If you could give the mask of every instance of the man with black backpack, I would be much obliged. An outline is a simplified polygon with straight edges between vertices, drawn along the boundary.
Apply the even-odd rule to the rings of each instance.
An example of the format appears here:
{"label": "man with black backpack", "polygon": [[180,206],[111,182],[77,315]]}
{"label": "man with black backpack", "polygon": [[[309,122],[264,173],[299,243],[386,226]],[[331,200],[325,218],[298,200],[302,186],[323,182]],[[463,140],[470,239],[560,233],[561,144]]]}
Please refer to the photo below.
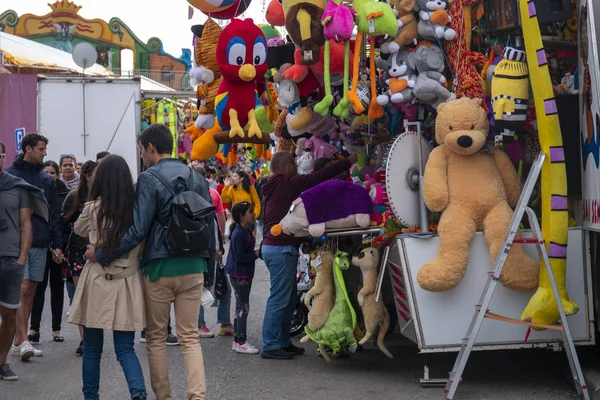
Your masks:
{"label": "man with black backpack", "polygon": [[166,348],[167,328],[171,304],[175,303],[176,330],[180,342],[186,368],[188,399],[205,400],[205,376],[202,352],[198,339],[197,321],[205,281],[212,282],[213,278],[204,274],[208,272],[207,260],[215,254],[214,227],[214,208],[212,204],[207,181],[179,160],[171,158],[173,142],[170,130],[163,125],[155,124],[144,131],[138,139],[144,163],[148,169],[139,176],[134,207],[134,221],[116,251],[109,253],[90,247],[86,254],[90,260],[106,265],[126,253],[145,240],[143,263],[144,287],[147,327],[146,332],[147,348],[152,388],[158,400],[173,399],[168,374],[168,364]]}

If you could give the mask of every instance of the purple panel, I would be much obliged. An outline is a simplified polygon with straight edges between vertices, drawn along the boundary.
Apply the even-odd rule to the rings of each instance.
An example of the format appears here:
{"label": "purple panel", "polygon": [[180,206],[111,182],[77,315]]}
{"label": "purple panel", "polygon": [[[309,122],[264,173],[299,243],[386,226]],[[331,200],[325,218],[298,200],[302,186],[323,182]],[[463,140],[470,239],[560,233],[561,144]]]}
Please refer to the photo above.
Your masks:
{"label": "purple panel", "polygon": [[554,243],[551,242],[548,248],[548,256],[552,258],[566,258],[567,256],[567,246],[565,246]]}
{"label": "purple panel", "polygon": [[566,196],[558,195],[552,195],[551,198],[551,209],[554,210],[566,210],[568,206],[567,198]]}
{"label": "purple panel", "polygon": [[528,7],[529,17],[531,18],[536,16],[536,10],[535,5],[533,1],[529,1],[531,2],[528,2]]}
{"label": "purple panel", "polygon": [[544,49],[543,49],[536,51],[538,63],[538,66],[546,65],[547,63],[546,53]]}
{"label": "purple panel", "polygon": [[37,127],[37,75],[15,74],[0,74],[0,139],[6,146],[6,160],[4,166],[6,168],[11,165],[17,152],[17,145],[15,135],[15,130],[24,128],[26,133],[36,132]]}
{"label": "purple panel", "polygon": [[544,101],[544,106],[546,115],[558,114],[557,113],[557,106],[555,100],[556,99],[549,99]]}
{"label": "purple panel", "polygon": [[551,162],[564,162],[565,160],[563,147],[551,147],[550,150],[550,158]]}

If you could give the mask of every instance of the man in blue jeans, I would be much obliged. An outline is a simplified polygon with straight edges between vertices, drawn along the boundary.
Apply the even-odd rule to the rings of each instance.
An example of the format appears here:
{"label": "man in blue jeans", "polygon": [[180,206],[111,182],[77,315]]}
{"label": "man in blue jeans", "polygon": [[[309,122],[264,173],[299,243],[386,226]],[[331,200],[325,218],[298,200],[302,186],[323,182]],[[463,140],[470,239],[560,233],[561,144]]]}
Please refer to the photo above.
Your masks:
{"label": "man in blue jeans", "polygon": [[357,155],[350,156],[347,160],[336,162],[317,172],[307,175],[298,175],[294,157],[289,152],[279,152],[274,154],[271,163],[272,174],[268,181],[262,186],[264,219],[264,238],[262,244],[262,257],[270,273],[271,290],[267,303],[263,325],[263,340],[261,357],[269,359],[290,359],[297,355],[303,354],[305,350],[293,345],[289,333],[297,296],[296,277],[297,264],[299,255],[298,249],[302,242],[302,238],[296,238],[283,234],[276,237],[270,234],[271,227],[277,224],[285,217],[292,203],[302,192],[311,188],[320,183],[333,178],[350,169],[351,165],[357,161]]}

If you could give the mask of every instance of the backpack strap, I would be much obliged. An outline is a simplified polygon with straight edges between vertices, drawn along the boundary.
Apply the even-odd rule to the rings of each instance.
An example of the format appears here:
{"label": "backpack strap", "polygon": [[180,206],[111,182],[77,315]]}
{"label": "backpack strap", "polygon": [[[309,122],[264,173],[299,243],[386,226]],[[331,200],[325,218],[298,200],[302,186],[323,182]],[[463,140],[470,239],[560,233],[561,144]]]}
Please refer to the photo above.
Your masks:
{"label": "backpack strap", "polygon": [[150,169],[148,169],[147,172],[154,176],[161,181],[162,184],[168,189],[172,196],[176,195],[175,194],[175,189],[172,184],[169,183],[162,175],[157,172]]}

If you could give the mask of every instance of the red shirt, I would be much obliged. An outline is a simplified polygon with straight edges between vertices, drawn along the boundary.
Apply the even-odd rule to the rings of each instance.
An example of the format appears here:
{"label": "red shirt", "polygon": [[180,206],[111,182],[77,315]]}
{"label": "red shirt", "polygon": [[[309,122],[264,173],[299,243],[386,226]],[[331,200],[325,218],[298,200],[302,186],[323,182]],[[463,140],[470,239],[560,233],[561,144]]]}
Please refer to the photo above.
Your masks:
{"label": "red shirt", "polygon": [[315,173],[304,175],[296,175],[291,177],[280,174],[272,175],[266,183],[262,186],[264,221],[264,238],[262,243],[265,245],[284,246],[292,245],[295,246],[300,246],[302,242],[302,238],[298,238],[282,234],[278,237],[271,235],[270,230],[274,225],[279,224],[288,212],[293,201],[303,192],[325,181],[333,178],[350,169],[351,165],[349,161],[345,160],[336,162]]}

